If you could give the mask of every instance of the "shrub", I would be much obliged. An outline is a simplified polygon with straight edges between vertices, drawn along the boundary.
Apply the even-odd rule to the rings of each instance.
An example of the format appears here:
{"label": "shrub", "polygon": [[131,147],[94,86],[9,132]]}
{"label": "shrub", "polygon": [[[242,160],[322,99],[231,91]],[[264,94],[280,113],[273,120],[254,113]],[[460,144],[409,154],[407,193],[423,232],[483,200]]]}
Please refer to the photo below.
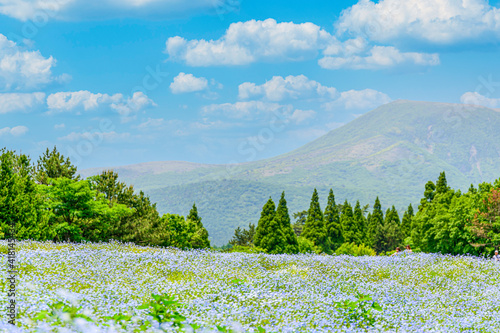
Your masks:
{"label": "shrub", "polygon": [[314,253],[318,254],[321,253],[321,249],[320,249],[310,240],[303,237],[298,237],[297,239],[299,247],[299,252],[302,253]]}
{"label": "shrub", "polygon": [[355,256],[364,256],[366,255],[371,256],[375,256],[376,254],[374,250],[368,247],[363,244],[357,245],[354,243],[344,243],[334,252],[339,255],[345,254]]}
{"label": "shrub", "polygon": [[229,251],[229,252],[233,252],[252,253],[266,253],[264,249],[258,247],[252,246],[254,245],[250,246],[234,245]]}

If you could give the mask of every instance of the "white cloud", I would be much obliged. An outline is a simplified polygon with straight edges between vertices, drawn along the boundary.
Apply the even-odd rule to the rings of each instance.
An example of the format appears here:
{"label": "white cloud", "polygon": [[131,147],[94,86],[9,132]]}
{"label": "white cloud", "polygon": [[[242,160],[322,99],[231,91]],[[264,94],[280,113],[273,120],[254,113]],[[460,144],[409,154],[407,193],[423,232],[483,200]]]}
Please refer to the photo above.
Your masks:
{"label": "white cloud", "polygon": [[166,123],[164,119],[160,118],[158,119],[148,118],[147,120],[143,122],[138,125],[137,126],[138,129],[146,131],[163,127],[165,124]]}
{"label": "white cloud", "polygon": [[134,18],[146,18],[161,19],[176,18],[180,15],[199,13],[204,12],[215,13],[227,11],[238,6],[238,1],[216,0],[192,0],[188,1],[174,0],[100,0],[99,2],[92,0],[0,0],[0,13],[23,21],[40,19],[49,20],[82,20],[105,19],[125,17]]}
{"label": "white cloud", "polygon": [[260,101],[247,101],[243,102],[229,103],[217,104],[213,104],[206,106],[202,107],[202,115],[223,115],[229,118],[238,119],[244,118],[253,119],[257,115],[265,113],[278,112],[282,112],[282,110],[291,111],[292,107],[290,105],[284,106],[277,103],[271,103]]}
{"label": "white cloud", "polygon": [[196,77],[192,74],[186,74],[182,72],[175,77],[170,85],[171,92],[175,94],[193,92],[205,90],[208,88],[208,83],[207,79],[203,77],[199,78]]}
{"label": "white cloud", "polygon": [[25,126],[17,126],[12,128],[8,127],[2,128],[0,130],[0,137],[6,135],[11,135],[16,137],[19,136],[23,135],[28,132],[28,128]]}
{"label": "white cloud", "polygon": [[389,96],[381,92],[371,89],[366,89],[357,91],[355,90],[346,91],[341,93],[339,98],[334,101],[326,103],[322,106],[327,110],[331,110],[337,107],[340,107],[348,110],[357,109],[372,109],[384,104],[388,103],[392,100]]}
{"label": "white cloud", "polygon": [[184,61],[191,66],[238,65],[250,64],[259,60],[269,61],[278,60],[296,61],[315,57],[320,50],[335,42],[335,37],[313,23],[294,24],[293,22],[277,23],[273,18],[262,21],[251,20],[246,22],[232,23],[221,38],[217,40],[187,40],[178,36],[169,38],[166,43],[166,52],[171,59]]}
{"label": "white cloud", "polygon": [[464,94],[463,94],[460,99],[462,103],[467,104],[477,105],[484,106],[490,108],[500,108],[500,98],[489,98],[480,94],[476,92],[468,92]]}
{"label": "white cloud", "polygon": [[263,96],[270,101],[280,101],[289,98],[293,99],[316,98],[320,97],[333,98],[337,95],[337,90],[332,87],[326,87],[315,81],[309,79],[303,75],[294,76],[290,75],[285,78],[278,76],[274,76],[272,79],[261,85],[256,85],[255,83],[247,82],[244,83],[239,86],[239,98],[244,99]]}
{"label": "white cloud", "polygon": [[327,56],[319,60],[318,63],[322,68],[329,69],[339,69],[343,68],[352,69],[377,69],[388,68],[401,65],[405,65],[434,66],[440,64],[439,55],[437,54],[411,52],[400,52],[397,48],[390,46],[373,46],[367,54],[363,55],[350,55],[337,57]]}
{"label": "white cloud", "polygon": [[312,110],[304,110],[296,109],[292,114],[289,119],[297,124],[299,124],[304,122],[309,119],[314,118],[316,114],[316,112]]}
{"label": "white cloud", "polygon": [[14,42],[9,40],[4,35],[0,34],[0,89],[9,90],[17,90],[34,89],[48,84],[55,81],[67,81],[69,77],[66,73],[59,77],[52,76],[52,69],[56,64],[56,60],[51,56],[48,58],[43,57],[39,51],[30,51],[24,50]]}
{"label": "white cloud", "polygon": [[54,129],[58,130],[61,129],[65,129],[66,127],[67,126],[63,123],[59,124],[55,124],[54,126]]}
{"label": "white cloud", "polygon": [[132,97],[125,97],[121,94],[116,94],[112,95],[97,93],[92,93],[88,91],[79,91],[75,92],[60,92],[52,94],[47,97],[48,113],[54,113],[74,111],[80,112],[81,110],[86,111],[94,110],[104,106],[114,110],[124,117],[142,110],[148,107],[157,105],[154,102],[141,92],[134,93]]}
{"label": "white cloud", "polygon": [[134,137],[129,133],[118,133],[114,131],[106,132],[101,132],[97,131],[93,132],[87,132],[72,132],[65,136],[57,138],[61,141],[66,141],[73,142],[83,140],[90,140],[93,142],[102,142],[100,141],[109,142],[120,142],[129,141]]}
{"label": "white cloud", "polygon": [[367,0],[360,0],[357,4],[344,11],[336,25],[340,33],[345,32],[356,35],[367,36],[370,40],[378,42],[389,42],[407,38],[439,44],[449,44],[465,40],[473,40],[477,42],[489,42],[492,38],[498,41],[500,34],[500,9],[489,5],[487,0],[383,0],[375,2]]}
{"label": "white cloud", "polygon": [[6,93],[0,94],[0,114],[3,114],[11,112],[27,112],[33,109],[37,108],[45,103],[45,94],[40,92],[34,93]]}

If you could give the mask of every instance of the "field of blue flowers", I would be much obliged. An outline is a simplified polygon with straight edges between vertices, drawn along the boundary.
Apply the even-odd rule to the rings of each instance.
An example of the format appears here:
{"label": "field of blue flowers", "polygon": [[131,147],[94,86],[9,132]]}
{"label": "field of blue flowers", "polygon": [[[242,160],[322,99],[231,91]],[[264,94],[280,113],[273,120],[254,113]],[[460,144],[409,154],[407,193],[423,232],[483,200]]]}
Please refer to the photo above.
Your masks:
{"label": "field of blue flowers", "polygon": [[[174,331],[178,329],[170,322],[159,325],[142,304],[151,300],[152,294],[167,294],[175,298],[178,306],[175,310],[181,320],[195,327],[185,326],[184,330],[200,332],[231,330],[237,332],[386,332],[500,332],[500,264],[476,257],[459,257],[429,254],[414,254],[389,257],[364,257],[313,255],[275,255],[213,252],[196,250],[189,251],[144,247],[121,243],[83,244],[59,244],[24,241],[18,243],[18,266],[17,304],[20,317],[17,321],[18,331],[71,332]],[[4,310],[7,305],[5,270],[3,271],[1,305]],[[0,331],[13,331],[2,317]],[[6,268],[6,255],[2,253],[1,265]],[[0,248],[6,248],[7,243],[0,240]]]}

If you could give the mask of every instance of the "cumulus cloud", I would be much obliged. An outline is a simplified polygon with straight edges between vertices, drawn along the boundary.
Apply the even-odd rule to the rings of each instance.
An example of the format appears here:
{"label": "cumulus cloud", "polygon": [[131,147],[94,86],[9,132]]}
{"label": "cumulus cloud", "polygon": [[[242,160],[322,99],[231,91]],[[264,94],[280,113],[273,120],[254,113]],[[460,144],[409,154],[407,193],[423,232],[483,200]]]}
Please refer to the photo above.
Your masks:
{"label": "cumulus cloud", "polygon": [[171,59],[184,61],[191,66],[238,65],[250,64],[259,60],[269,61],[276,60],[301,60],[317,56],[318,50],[324,49],[336,40],[333,36],[313,23],[296,24],[292,22],[277,23],[273,18],[262,21],[251,20],[246,22],[232,23],[221,38],[217,40],[187,40],[178,36],[169,38],[166,43],[166,52]]}
{"label": "cumulus cloud", "polygon": [[497,41],[500,36],[500,9],[489,5],[488,0],[468,0],[464,1],[456,0],[385,0],[377,1],[362,0],[343,12],[336,25],[340,33],[347,32],[354,35],[367,36],[370,40],[378,42],[391,42],[407,38],[439,44],[449,44],[465,40],[474,40],[478,42],[491,41],[491,37]]}
{"label": "cumulus cloud", "polygon": [[10,135],[16,137],[23,135],[28,132],[28,128],[25,126],[17,126],[12,128],[8,127],[5,127],[0,129],[0,137]]}
{"label": "cumulus cloud", "polygon": [[244,65],[260,61],[296,61],[316,58],[320,53],[325,56],[318,62],[323,68],[334,69],[344,68],[357,69],[372,69],[385,68],[408,63],[425,66],[439,64],[439,58],[437,54],[433,54],[410,52],[402,52],[392,46],[370,46],[368,42],[360,36],[343,42],[318,26],[309,22],[298,24],[291,22],[277,23],[273,18],[262,21],[253,20],[231,24],[222,37],[216,40],[187,40],[179,36],[169,38],[166,43],[166,52],[172,60],[184,61],[189,66]]}
{"label": "cumulus cloud", "polygon": [[40,106],[45,104],[45,93],[38,92],[34,93],[6,93],[0,94],[0,114],[3,114],[11,112],[27,112],[34,109],[38,109]]}
{"label": "cumulus cloud", "polygon": [[208,81],[205,77],[198,78],[191,74],[186,74],[182,72],[175,77],[170,85],[170,90],[171,88],[172,93],[176,94],[194,92],[206,90],[208,87]]}
{"label": "cumulus cloud", "polygon": [[132,97],[126,97],[121,94],[116,94],[112,95],[97,93],[92,93],[88,91],[77,91],[75,92],[60,92],[52,94],[47,97],[48,113],[56,113],[74,111],[80,112],[94,110],[104,106],[112,109],[124,116],[140,111],[148,107],[157,105],[142,92],[135,92]]}
{"label": "cumulus cloud", "polygon": [[436,66],[440,63],[439,54],[434,54],[411,52],[400,52],[397,48],[390,46],[373,46],[366,55],[351,55],[335,57],[327,56],[319,60],[318,63],[322,68],[329,69],[339,69],[343,68],[350,69],[377,69],[388,68],[403,65]]}
{"label": "cumulus cloud", "polygon": [[361,110],[372,109],[384,104],[391,102],[391,98],[387,95],[381,92],[371,89],[367,89],[363,90],[351,90],[340,93],[340,97],[332,102],[325,103],[323,106],[325,109],[330,110],[339,107],[349,110],[357,109]]}
{"label": "cumulus cloud", "polygon": [[270,101],[281,101],[288,98],[293,99],[315,98],[320,97],[333,98],[337,95],[337,91],[335,88],[322,85],[316,81],[308,79],[305,75],[294,76],[290,75],[285,78],[278,76],[274,76],[272,79],[261,85],[257,85],[251,82],[246,82],[240,85],[239,86],[239,98],[244,99],[263,96]]}
{"label": "cumulus cloud", "polygon": [[[371,109],[390,102],[391,98],[387,95],[381,92],[372,89],[358,90],[352,90],[343,92],[339,92],[336,88],[323,85],[315,80],[311,80],[304,75],[284,77],[276,76],[262,85],[258,85],[252,82],[245,82],[239,86],[239,98],[244,99],[261,99],[257,101],[242,102],[234,104],[217,104],[219,109],[227,107],[233,110],[237,108],[242,108],[249,109],[250,107],[271,108],[277,109],[278,104],[274,103],[269,103],[268,101],[278,102],[288,99],[292,99],[299,102],[314,102],[321,103],[324,109],[331,110],[336,108],[353,109]],[[301,112],[307,112],[296,109],[298,118]],[[309,117],[314,116],[308,110]]]}
{"label": "cumulus cloud", "polygon": [[47,58],[41,55],[40,51],[28,51],[21,48],[15,42],[8,40],[6,36],[0,34],[0,90],[19,90],[34,89],[48,84],[55,81],[67,81],[69,76],[65,74],[59,77],[54,77],[52,73],[52,69],[56,64],[56,60],[51,56]]}
{"label": "cumulus cloud", "polygon": [[316,112],[312,110],[303,110],[297,109],[291,114],[292,115],[288,118],[295,123],[298,124],[302,123],[309,119],[314,118],[316,114]]}
{"label": "cumulus cloud", "polygon": [[99,0],[101,1],[90,0],[0,0],[0,13],[23,21],[39,19],[50,20],[76,20],[80,21],[85,20],[119,18],[123,17],[134,18],[152,18],[161,19],[176,18],[180,15],[186,15],[206,12],[215,14],[233,10],[239,8],[239,1],[231,0],[192,0],[188,1],[174,0]]}
{"label": "cumulus cloud", "polygon": [[500,108],[500,98],[490,98],[482,95],[476,92],[468,92],[464,94],[463,94],[460,99],[462,103],[467,104],[477,105],[484,106],[490,108]]}
{"label": "cumulus cloud", "polygon": [[253,118],[257,115],[265,113],[278,112],[283,109],[290,110],[292,106],[284,106],[277,103],[272,103],[260,101],[248,101],[244,102],[229,103],[217,104],[213,104],[206,106],[202,107],[202,115],[223,115],[229,118],[237,119],[246,118]]}

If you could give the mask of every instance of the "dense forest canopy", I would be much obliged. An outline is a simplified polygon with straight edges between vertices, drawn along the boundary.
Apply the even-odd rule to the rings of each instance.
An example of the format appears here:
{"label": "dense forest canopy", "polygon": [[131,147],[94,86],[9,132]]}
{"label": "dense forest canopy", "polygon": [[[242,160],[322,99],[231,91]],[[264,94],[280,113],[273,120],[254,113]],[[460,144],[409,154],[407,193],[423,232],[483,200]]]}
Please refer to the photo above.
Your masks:
{"label": "dense forest canopy", "polygon": [[49,240],[78,242],[83,241],[108,241],[112,239],[146,245],[172,246],[180,248],[205,248],[210,247],[208,235],[194,204],[187,218],[173,214],[159,215],[156,207],[142,191],[137,193],[132,186],[128,186],[118,180],[118,174],[112,171],[104,171],[98,175],[83,179],[77,176],[77,168],[55,148],[51,150],[47,149],[34,165],[28,156],[4,149],[0,149],[0,238],[31,239],[41,241]]}

